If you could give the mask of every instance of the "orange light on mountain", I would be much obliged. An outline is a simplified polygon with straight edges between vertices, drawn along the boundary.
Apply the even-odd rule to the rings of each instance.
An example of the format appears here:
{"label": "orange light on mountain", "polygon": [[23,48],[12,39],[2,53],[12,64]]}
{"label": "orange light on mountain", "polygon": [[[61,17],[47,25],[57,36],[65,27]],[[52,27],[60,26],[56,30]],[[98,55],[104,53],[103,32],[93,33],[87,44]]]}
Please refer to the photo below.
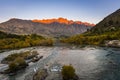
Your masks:
{"label": "orange light on mountain", "polygon": [[36,22],[48,24],[55,22],[66,24],[73,24],[74,23],[79,24],[83,24],[89,26],[95,26],[95,24],[91,24],[86,22],[77,21],[69,20],[65,18],[59,17],[61,18],[55,19],[48,19],[38,20],[36,19],[31,21]]}

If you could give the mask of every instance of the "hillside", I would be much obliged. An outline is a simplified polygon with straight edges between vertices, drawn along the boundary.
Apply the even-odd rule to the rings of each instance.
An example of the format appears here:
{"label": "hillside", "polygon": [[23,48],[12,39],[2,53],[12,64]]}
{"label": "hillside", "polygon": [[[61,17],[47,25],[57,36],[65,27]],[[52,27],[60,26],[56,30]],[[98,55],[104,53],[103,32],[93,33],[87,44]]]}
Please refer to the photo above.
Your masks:
{"label": "hillside", "polygon": [[118,10],[114,12],[106,17],[100,22],[96,25],[95,24],[95,28],[94,26],[90,31],[92,33],[97,33],[101,34],[105,32],[111,31],[115,31],[120,29],[120,9],[118,9]]}
{"label": "hillside", "polygon": [[[4,32],[15,34],[36,34],[45,36],[56,37],[65,36],[69,36],[77,34],[80,34],[86,31],[92,27],[93,25],[93,24],[78,22],[71,21],[72,23],[70,24],[63,23],[59,22],[60,18],[58,19],[54,20],[56,21],[49,20],[49,21],[53,21],[49,23],[42,22],[38,22],[38,20],[26,20],[18,19],[12,18],[14,19],[11,19],[5,22],[0,24],[0,30]],[[65,20],[69,22],[70,22],[70,20],[64,19],[64,18],[61,20]],[[59,20],[57,21],[55,20]]]}
{"label": "hillside", "polygon": [[65,39],[62,39],[61,41],[66,43],[85,45],[99,45],[103,46],[111,44],[109,45],[111,46],[120,47],[120,9],[116,11],[105,18],[103,20],[90,30],[82,34],[73,36],[69,38]]}

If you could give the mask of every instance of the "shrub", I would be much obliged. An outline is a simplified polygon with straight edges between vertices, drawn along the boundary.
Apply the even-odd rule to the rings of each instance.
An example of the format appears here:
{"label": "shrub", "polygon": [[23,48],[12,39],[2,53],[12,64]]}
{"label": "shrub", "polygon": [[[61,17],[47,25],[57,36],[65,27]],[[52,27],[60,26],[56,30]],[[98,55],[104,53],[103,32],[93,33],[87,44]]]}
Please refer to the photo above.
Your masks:
{"label": "shrub", "polygon": [[63,66],[62,70],[62,74],[63,80],[74,80],[75,76],[76,76],[75,71],[75,69],[70,65],[67,66],[66,64],[65,66]]}
{"label": "shrub", "polygon": [[19,57],[17,58],[12,62],[9,64],[9,71],[11,72],[15,72],[22,68],[24,68],[28,65],[27,64],[23,58]]}

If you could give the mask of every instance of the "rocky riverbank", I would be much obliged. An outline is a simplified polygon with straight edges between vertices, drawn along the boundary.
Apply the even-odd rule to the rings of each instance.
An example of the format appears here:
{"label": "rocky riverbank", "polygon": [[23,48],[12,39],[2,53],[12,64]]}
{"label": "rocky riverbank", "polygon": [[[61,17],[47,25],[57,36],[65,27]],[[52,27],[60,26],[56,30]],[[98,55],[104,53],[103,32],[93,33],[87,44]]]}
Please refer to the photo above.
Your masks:
{"label": "rocky riverbank", "polygon": [[111,41],[106,41],[105,44],[106,46],[111,47],[120,47],[120,40],[109,40]]}

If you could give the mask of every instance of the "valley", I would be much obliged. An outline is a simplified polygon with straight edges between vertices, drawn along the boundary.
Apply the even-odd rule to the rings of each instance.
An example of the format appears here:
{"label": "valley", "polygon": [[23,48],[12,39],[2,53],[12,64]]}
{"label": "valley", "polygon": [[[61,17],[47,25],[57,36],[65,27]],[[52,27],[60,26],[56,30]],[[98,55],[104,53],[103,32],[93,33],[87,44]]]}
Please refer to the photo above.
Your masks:
{"label": "valley", "polygon": [[12,18],[7,21],[0,23],[0,80],[120,80],[120,25],[120,9],[117,10],[106,17],[98,23],[96,24],[92,24],[88,22],[84,22],[75,20],[70,20],[66,18],[61,17],[57,18],[45,19],[36,19],[28,20],[26,19]]}

